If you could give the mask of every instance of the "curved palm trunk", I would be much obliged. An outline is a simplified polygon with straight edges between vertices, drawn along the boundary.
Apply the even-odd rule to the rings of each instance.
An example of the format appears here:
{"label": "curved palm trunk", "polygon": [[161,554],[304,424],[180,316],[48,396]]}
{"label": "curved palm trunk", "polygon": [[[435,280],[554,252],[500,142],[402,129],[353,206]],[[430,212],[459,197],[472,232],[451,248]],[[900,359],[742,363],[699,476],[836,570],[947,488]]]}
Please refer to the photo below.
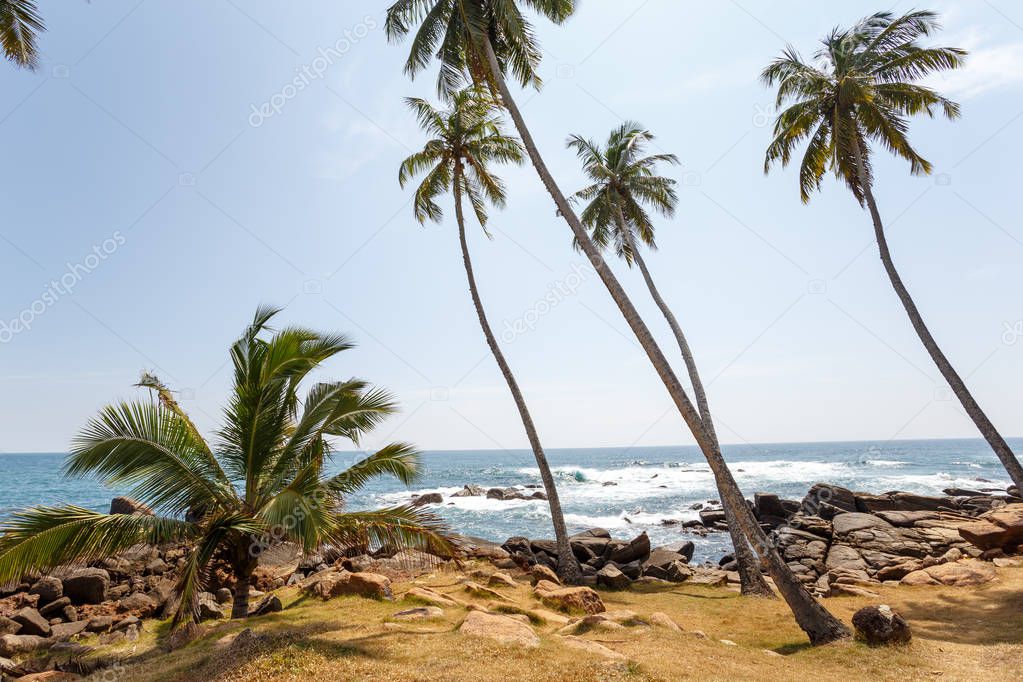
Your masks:
{"label": "curved palm trunk", "polygon": [[463,261],[474,306],[488,345],[504,377],[518,410],[538,467],[548,500],[554,528],[558,555],[558,574],[566,582],[572,584],[578,583],[582,577],[579,564],[572,551],[555,482],[526,403],[510,367],[506,360],[488,321],[477,287],[466,238],[460,191],[458,187],[459,174],[456,170],[454,191],[456,215]]}
{"label": "curved palm trunk", "polygon": [[573,233],[647,355],[705,456],[713,474],[725,509],[730,508],[739,525],[767,564],[771,576],[798,623],[813,644],[826,643],[850,636],[848,628],[816,601],[791,571],[753,517],[740,490],[720,453],[715,449],[694,407],[646,325],[580,222],[547,168],[508,88],[489,40],[484,36],[482,45],[491,75],[538,174]]}
{"label": "curved palm trunk", "polygon": [[862,151],[856,146],[854,153],[866,203],[872,218],[879,254],[887,274],[918,336],[935,364],[968,414],[1005,468],[1018,490],[1023,491],[1023,468],[1012,450],[976,401],[963,381],[934,339],[896,269],[888,246],[882,221],[870,186],[867,182]]}
{"label": "curved palm trunk", "polygon": [[[629,239],[634,259],[638,265],[651,296],[662,313],[672,331],[678,345],[692,385],[697,406],[705,429],[709,438],[713,444],[718,456],[722,456],[718,439],[711,415],[705,389],[688,342],[673,312],[662,298],[647,267],[638,247],[625,225],[624,216],[619,206],[618,213],[619,226],[625,238]],[[725,506],[724,510],[726,521],[733,546],[740,579],[741,591],[742,595],[772,598],[776,596],[764,577],[757,559],[731,510]]]}

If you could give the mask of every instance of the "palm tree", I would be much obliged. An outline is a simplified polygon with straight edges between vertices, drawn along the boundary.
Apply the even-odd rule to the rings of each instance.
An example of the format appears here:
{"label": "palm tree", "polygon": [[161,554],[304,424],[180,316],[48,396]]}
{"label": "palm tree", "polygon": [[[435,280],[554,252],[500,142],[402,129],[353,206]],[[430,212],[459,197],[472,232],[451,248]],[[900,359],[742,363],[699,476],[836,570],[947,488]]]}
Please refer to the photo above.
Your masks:
{"label": "palm tree", "polygon": [[356,442],[396,409],[390,395],[357,379],[313,384],[300,402],[299,385],[322,362],[353,346],[345,337],[291,326],[274,332],[267,325],[278,310],[260,306],[251,325],[230,349],[235,381],[215,449],[204,438],[161,381],[147,374],[139,384],[152,389],[156,398],[108,405],[86,426],[73,443],[64,471],[68,476],[96,476],[107,485],[130,488],[134,497],[156,511],[157,515],[109,515],[74,506],[32,508],[13,514],[0,529],[0,584],[67,563],[107,557],[141,543],[185,542],[192,548],[177,581],[180,604],[173,619],[174,626],[194,617],[209,565],[215,558],[228,561],[236,578],[232,618],[248,615],[249,584],[261,550],[268,542],[291,541],[311,552],[325,545],[342,548],[387,543],[444,552],[452,550],[444,527],[435,516],[405,506],[371,511],[345,511],[344,499],[374,477],[390,475],[409,485],[420,474],[419,455],[411,445],[391,443],[342,472],[329,476],[333,437]]}
{"label": "palm tree", "polygon": [[414,212],[419,223],[442,220],[442,210],[434,201],[449,189],[453,194],[463,262],[474,307],[487,343],[504,377],[517,408],[536,461],[547,496],[556,538],[559,574],[568,582],[577,582],[581,576],[579,564],[572,551],[555,482],[536,429],[522,393],[487,318],[478,290],[468,248],[462,204],[463,194],[467,199],[487,237],[487,202],[499,207],[505,206],[505,189],[501,180],[492,174],[489,166],[492,162],[521,163],[523,159],[522,147],[517,139],[505,135],[495,114],[493,102],[484,92],[474,88],[466,88],[452,94],[450,109],[439,111],[422,99],[408,98],[406,103],[416,114],[421,127],[430,137],[423,149],[407,158],[400,166],[399,181],[403,188],[415,175],[427,174],[415,193]]}
{"label": "palm tree", "polygon": [[963,66],[967,52],[954,47],[924,47],[917,42],[940,28],[935,12],[915,11],[896,17],[887,11],[874,14],[846,30],[835,29],[825,38],[813,64],[804,62],[796,50],[789,48],[762,72],[764,84],[777,86],[778,106],[791,103],[776,119],[773,139],[766,152],[765,173],[776,163],[786,166],[799,143],[809,140],[800,164],[800,192],[803,203],[808,202],[813,191],[819,188],[828,169],[848,185],[857,201],[869,210],[883,266],[916,332],[937,367],[1018,488],[1023,489],[1023,468],[1010,447],[988,418],[931,334],[893,263],[880,215],[872,190],[874,181],[869,142],[874,142],[908,162],[913,175],[929,174],[933,166],[912,147],[907,136],[909,116],[925,113],[932,118],[937,110],[951,120],[960,117],[959,106],[931,89],[913,82],[927,75]]}
{"label": "palm tree", "polygon": [[38,63],[38,50],[36,42],[37,34],[45,30],[44,22],[38,12],[35,0],[0,0],[0,45],[6,58],[19,67],[34,70]]}
{"label": "palm tree", "polygon": [[[435,55],[440,61],[438,88],[442,95],[454,92],[467,78],[496,94],[512,119],[538,175],[573,234],[641,345],[708,461],[725,508],[730,508],[742,529],[766,562],[772,578],[812,643],[824,643],[849,636],[850,630],[818,603],[794,575],[753,516],[724,459],[715,450],[697,410],[630,299],[598,250],[545,164],[507,84],[505,74],[509,69],[521,85],[539,87],[540,80],[536,72],[541,54],[534,32],[515,0],[398,0],[388,8],[385,27],[390,40],[402,39],[419,23],[404,70],[412,77],[430,65]],[[520,0],[525,5],[560,25],[575,11],[575,0]]]}
{"label": "palm tree", "polygon": [[[692,385],[697,407],[708,437],[718,452],[720,447],[710,412],[705,389],[689,345],[679,323],[659,292],[639,248],[640,241],[652,250],[656,248],[653,223],[643,203],[667,218],[673,217],[678,200],[674,180],[654,174],[657,163],[678,164],[678,158],[672,154],[643,155],[646,143],[654,139],[653,134],[634,122],[626,122],[611,132],[604,147],[578,135],[569,136],[568,147],[575,150],[591,183],[571,197],[587,203],[580,216],[596,245],[605,250],[613,243],[616,254],[630,267],[636,262],[652,297],[671,329],[678,345]],[[762,574],[755,556],[731,511],[726,508],[725,514],[739,570],[742,593],[751,596],[775,597]]]}

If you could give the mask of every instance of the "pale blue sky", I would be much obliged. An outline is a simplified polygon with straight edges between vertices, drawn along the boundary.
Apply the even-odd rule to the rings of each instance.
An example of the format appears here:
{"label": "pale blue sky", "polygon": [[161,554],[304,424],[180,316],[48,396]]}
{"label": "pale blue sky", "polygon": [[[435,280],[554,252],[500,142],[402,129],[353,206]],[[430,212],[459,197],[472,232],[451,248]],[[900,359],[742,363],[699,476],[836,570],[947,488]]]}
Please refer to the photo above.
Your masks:
{"label": "pale blue sky", "polygon": [[[283,320],[350,332],[361,345],[331,364],[324,376],[359,375],[395,391],[405,411],[379,431],[377,440],[402,438],[432,449],[523,447],[526,442],[504,384],[482,340],[467,293],[453,225],[418,227],[396,179],[396,166],[422,139],[400,98],[433,95],[433,73],[413,84],[400,72],[407,46],[388,46],[381,26],[385,2],[279,2],[248,0],[39,1],[50,30],[42,37],[43,65],[35,74],[0,66],[0,134],[3,138],[0,321],[27,316],[31,330],[0,334],[0,451],[64,450],[76,430],[105,402],[130,395],[140,369],[153,369],[178,390],[203,429],[215,428],[230,380],[226,350],[260,301],[287,305]],[[600,138],[623,118],[637,119],[657,133],[657,148],[678,154],[681,205],[676,220],[659,222],[660,251],[647,260],[690,335],[726,443],[976,436],[975,429],[951,398],[907,322],[877,259],[868,217],[833,180],[808,207],[799,203],[794,169],[762,175],[772,97],[757,81],[758,70],[789,41],[807,53],[826,31],[882,8],[882,3],[588,0],[563,28],[536,22],[544,48],[543,91],[521,93],[522,109],[563,188],[576,190],[582,177],[563,140],[572,132]],[[1023,151],[1023,10],[1008,1],[935,3],[947,26],[937,40],[974,50],[970,69],[935,83],[964,104],[962,121],[915,120],[912,136],[941,176],[913,179],[904,163],[878,158],[876,192],[896,261],[938,339],[1004,435],[1023,435],[1019,388],[1023,381],[1023,234],[1018,159]],[[482,292],[495,326],[527,318],[534,324],[506,346],[547,447],[657,445],[692,441],[595,275],[575,275],[582,263],[531,168],[505,170],[510,207],[493,218],[494,242],[474,231],[472,245]],[[622,272],[627,286],[673,359],[671,339],[635,273]],[[71,293],[47,290],[70,265],[78,265]],[[280,105],[272,116],[253,115],[266,101]],[[297,91],[284,87],[297,76],[309,85]],[[342,52],[317,62],[319,47]]]}

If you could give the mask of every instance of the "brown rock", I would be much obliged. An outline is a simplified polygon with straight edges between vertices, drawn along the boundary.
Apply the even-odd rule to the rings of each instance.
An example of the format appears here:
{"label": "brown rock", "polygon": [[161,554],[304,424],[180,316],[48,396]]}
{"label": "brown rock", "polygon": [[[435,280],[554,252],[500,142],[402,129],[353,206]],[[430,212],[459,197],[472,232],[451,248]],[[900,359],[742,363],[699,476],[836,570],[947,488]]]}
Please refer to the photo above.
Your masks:
{"label": "brown rock", "polygon": [[536,564],[530,569],[531,583],[534,586],[541,581],[548,581],[556,585],[560,585],[561,581],[554,571],[548,567],[541,564]]}
{"label": "brown rock", "polygon": [[595,656],[612,661],[624,661],[627,657],[597,642],[589,640],[573,635],[564,635],[559,638],[568,647],[580,650],[592,656]]}
{"label": "brown rock", "polygon": [[[568,613],[577,613],[594,614],[604,612],[606,609],[599,595],[592,589],[588,587],[574,587],[560,588],[549,583],[542,581],[533,589],[536,595],[546,606]],[[550,585],[553,589],[546,587]]]}
{"label": "brown rock", "polygon": [[76,604],[100,604],[106,599],[106,591],[110,584],[110,575],[106,570],[94,568],[85,568],[77,570],[63,580],[63,592]]}
{"label": "brown rock", "polygon": [[458,631],[465,635],[490,639],[504,645],[519,646],[530,648],[539,646],[539,638],[529,625],[507,616],[490,614],[482,611],[470,611]]}
{"label": "brown rock", "polygon": [[9,657],[30,653],[49,648],[54,642],[50,639],[34,635],[10,634],[0,636],[0,656]]}
{"label": "brown rock", "polygon": [[34,594],[39,595],[38,606],[44,606],[59,599],[63,596],[63,584],[59,578],[47,576],[40,579],[33,584],[29,590],[30,594]]}
{"label": "brown rock", "polygon": [[116,497],[111,502],[109,514],[114,515],[135,515],[154,516],[153,511],[145,505],[137,501],[127,497]]}
{"label": "brown rock", "polygon": [[404,596],[404,598],[425,603],[429,605],[441,607],[450,607],[459,606],[461,602],[427,588],[417,587],[412,587]]}
{"label": "brown rock", "polygon": [[15,612],[10,618],[21,625],[20,635],[34,635],[42,637],[49,637],[51,633],[51,627],[47,619],[42,616],[36,609],[27,607]]}
{"label": "brown rock", "polygon": [[155,612],[158,606],[157,601],[139,591],[122,599],[118,604],[118,609],[123,612],[128,612],[143,618],[150,616]]}
{"label": "brown rock", "polygon": [[74,621],[76,622],[62,623],[51,626],[51,634],[52,638],[57,641],[66,641],[86,631],[88,623],[85,621]]}

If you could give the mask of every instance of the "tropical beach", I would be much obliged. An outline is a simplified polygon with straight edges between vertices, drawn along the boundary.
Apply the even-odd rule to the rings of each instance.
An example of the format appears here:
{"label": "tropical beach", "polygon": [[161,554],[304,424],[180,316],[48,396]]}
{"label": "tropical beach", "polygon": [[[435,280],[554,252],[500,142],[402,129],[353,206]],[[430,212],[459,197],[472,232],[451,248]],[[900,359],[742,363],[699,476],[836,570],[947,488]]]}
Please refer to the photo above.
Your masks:
{"label": "tropical beach", "polygon": [[[73,7],[32,0],[0,0],[1,89],[11,94],[0,122],[12,145],[4,178],[12,220],[0,232],[8,268],[0,318],[3,433],[0,462],[0,680],[548,680],[804,679],[809,675],[887,679],[1018,679],[1023,642],[1023,472],[1018,404],[1020,253],[1008,162],[1021,139],[1003,113],[1023,103],[1023,56],[1010,9],[992,5],[883,10],[869,5],[774,12],[756,5],[630,2],[614,8],[562,0],[402,0],[370,8],[240,2],[178,7],[161,1]],[[732,25],[735,49],[723,49],[706,27]]]}

